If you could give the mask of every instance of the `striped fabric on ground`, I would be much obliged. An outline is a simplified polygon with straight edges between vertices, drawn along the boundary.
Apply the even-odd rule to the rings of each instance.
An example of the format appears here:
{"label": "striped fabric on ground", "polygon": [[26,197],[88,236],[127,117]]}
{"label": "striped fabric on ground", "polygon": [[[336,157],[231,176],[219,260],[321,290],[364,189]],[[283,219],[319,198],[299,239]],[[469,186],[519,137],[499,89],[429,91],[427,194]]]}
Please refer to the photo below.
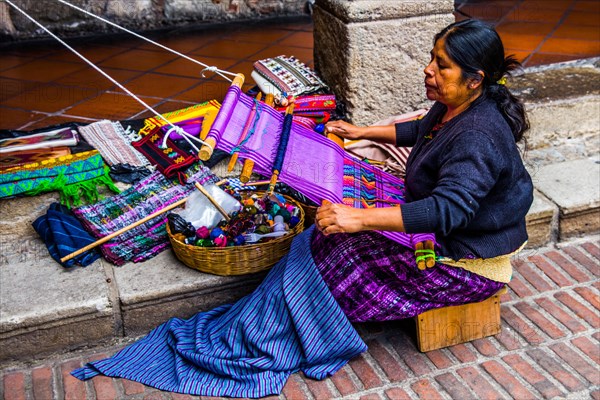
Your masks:
{"label": "striped fabric on ground", "polygon": [[366,350],[366,346],[339,307],[319,274],[312,258],[309,244],[313,227],[295,238],[290,251],[270,272],[261,285],[251,294],[232,305],[224,305],[207,312],[202,312],[187,320],[174,318],[154,330],[142,340],[124,349],[111,358],[93,362],[71,373],[79,379],[88,379],[100,374],[134,380],[163,390],[204,396],[259,397],[280,393],[289,375],[301,369],[309,378],[322,379],[333,374],[355,356]]}

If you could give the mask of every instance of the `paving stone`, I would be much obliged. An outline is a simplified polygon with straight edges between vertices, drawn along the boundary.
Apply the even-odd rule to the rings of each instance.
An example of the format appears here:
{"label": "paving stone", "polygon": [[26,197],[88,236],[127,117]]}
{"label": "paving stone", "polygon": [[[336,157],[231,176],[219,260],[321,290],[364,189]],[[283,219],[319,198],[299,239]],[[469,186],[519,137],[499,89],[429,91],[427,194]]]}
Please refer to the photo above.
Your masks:
{"label": "paving stone", "polygon": [[137,336],[143,334],[172,317],[188,318],[200,311],[205,311],[220,305],[233,302],[251,292],[264,277],[265,273],[231,277],[220,276],[204,273],[188,267],[176,259],[172,250],[167,250],[152,259],[142,263],[136,263],[114,268],[114,273],[120,299],[125,336]]}
{"label": "paving stone", "polygon": [[559,222],[559,234],[561,240],[578,235],[592,233],[600,231],[600,161],[596,159],[582,159],[544,166],[537,171],[534,177],[535,187],[554,203],[558,205],[560,211]]}
{"label": "paving stone", "polygon": [[554,226],[555,221],[558,221],[558,207],[537,190],[534,190],[534,199],[529,211],[526,216],[527,232],[529,237],[527,247],[539,247],[545,245],[553,240]]}

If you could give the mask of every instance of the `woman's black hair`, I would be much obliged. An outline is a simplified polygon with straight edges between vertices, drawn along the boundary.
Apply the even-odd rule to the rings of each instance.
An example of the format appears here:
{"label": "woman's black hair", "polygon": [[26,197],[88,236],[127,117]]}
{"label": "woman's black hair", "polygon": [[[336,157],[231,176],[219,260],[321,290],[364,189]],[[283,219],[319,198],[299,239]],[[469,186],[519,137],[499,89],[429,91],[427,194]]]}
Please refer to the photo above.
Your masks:
{"label": "woman's black hair", "polygon": [[482,94],[496,101],[497,105],[511,129],[516,142],[520,141],[523,137],[524,133],[529,127],[523,103],[513,95],[500,80],[522,65],[511,55],[505,57],[503,43],[494,28],[480,21],[471,19],[457,22],[446,27],[435,36],[434,43],[443,38],[445,42],[445,50],[450,58],[459,65],[463,73],[463,78],[481,79],[480,70],[484,73],[482,85]]}

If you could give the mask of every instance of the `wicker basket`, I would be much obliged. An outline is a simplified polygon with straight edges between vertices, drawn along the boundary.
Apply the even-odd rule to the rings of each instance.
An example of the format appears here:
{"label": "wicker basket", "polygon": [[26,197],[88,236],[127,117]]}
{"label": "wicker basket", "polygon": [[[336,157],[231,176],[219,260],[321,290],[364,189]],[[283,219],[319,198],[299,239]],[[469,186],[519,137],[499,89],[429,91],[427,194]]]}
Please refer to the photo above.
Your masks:
{"label": "wicker basket", "polygon": [[274,238],[256,244],[239,246],[233,246],[220,248],[216,247],[203,247],[186,244],[176,238],[171,232],[168,223],[166,225],[168,236],[177,258],[189,267],[203,272],[225,276],[240,275],[258,272],[269,268],[275,264],[288,252],[293,238],[304,230],[304,211],[298,202],[285,195],[286,202],[294,204],[299,210],[299,215],[300,220],[290,232],[282,237]]}

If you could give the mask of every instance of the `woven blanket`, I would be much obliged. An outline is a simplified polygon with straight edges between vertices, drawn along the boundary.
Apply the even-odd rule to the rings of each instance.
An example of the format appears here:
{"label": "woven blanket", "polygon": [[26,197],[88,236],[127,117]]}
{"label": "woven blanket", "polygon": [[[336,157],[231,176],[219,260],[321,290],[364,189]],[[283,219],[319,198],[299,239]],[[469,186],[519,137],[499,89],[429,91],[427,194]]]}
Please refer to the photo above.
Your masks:
{"label": "woven blanket", "polygon": [[326,85],[313,70],[294,57],[279,56],[256,61],[254,64],[254,70],[261,76],[271,83],[282,92],[292,96],[297,96],[306,93],[313,92],[320,89],[326,88]]}
{"label": "woven blanket", "polygon": [[[178,185],[167,179],[157,171],[120,194],[91,205],[75,208],[73,212],[88,232],[99,239],[130,225],[155,212],[175,202],[188,196],[195,189],[193,182],[205,183],[218,181],[217,177],[204,167],[199,167],[198,171],[189,177],[189,185]],[[103,256],[109,261],[117,265],[121,265],[128,261],[139,262],[149,259],[167,248],[169,244],[165,226],[167,219],[166,213],[128,231],[100,246]]]}
{"label": "woven blanket", "polygon": [[0,198],[18,195],[34,195],[51,191],[59,191],[61,198],[61,203],[68,206],[81,204],[83,200],[93,203],[99,199],[98,186],[102,185],[116,193],[120,192],[108,175],[108,169],[99,153],[95,151],[84,152],[63,156],[0,171]]}
{"label": "woven blanket", "polygon": [[328,290],[315,265],[310,252],[310,238],[313,230],[309,229],[294,238],[290,251],[269,273],[261,285],[251,294],[232,305],[224,305],[207,312],[202,312],[187,320],[173,318],[151,332],[145,338],[122,350],[111,358],[90,363],[72,373],[77,379],[88,379],[100,374],[133,380],[167,391],[207,396],[247,397],[256,398],[280,393],[289,375],[301,370],[309,378],[322,379],[333,374],[354,357],[366,350],[366,346],[352,326]]}
{"label": "woven blanket", "polygon": [[78,264],[84,267],[94,262],[100,257],[100,253],[94,250],[88,251],[62,263],[60,259],[96,241],[89,233],[84,230],[81,224],[73,214],[65,207],[57,203],[52,203],[46,213],[35,220],[32,224],[35,230],[44,242],[52,258],[64,267],[70,268]]}
{"label": "woven blanket", "polygon": [[148,161],[140,154],[135,150],[131,144],[132,140],[127,134],[120,123],[106,120],[102,120],[85,126],[78,127],[79,133],[84,137],[87,142],[99,151],[102,156],[109,165],[128,164],[137,167],[142,167],[150,165]]}

